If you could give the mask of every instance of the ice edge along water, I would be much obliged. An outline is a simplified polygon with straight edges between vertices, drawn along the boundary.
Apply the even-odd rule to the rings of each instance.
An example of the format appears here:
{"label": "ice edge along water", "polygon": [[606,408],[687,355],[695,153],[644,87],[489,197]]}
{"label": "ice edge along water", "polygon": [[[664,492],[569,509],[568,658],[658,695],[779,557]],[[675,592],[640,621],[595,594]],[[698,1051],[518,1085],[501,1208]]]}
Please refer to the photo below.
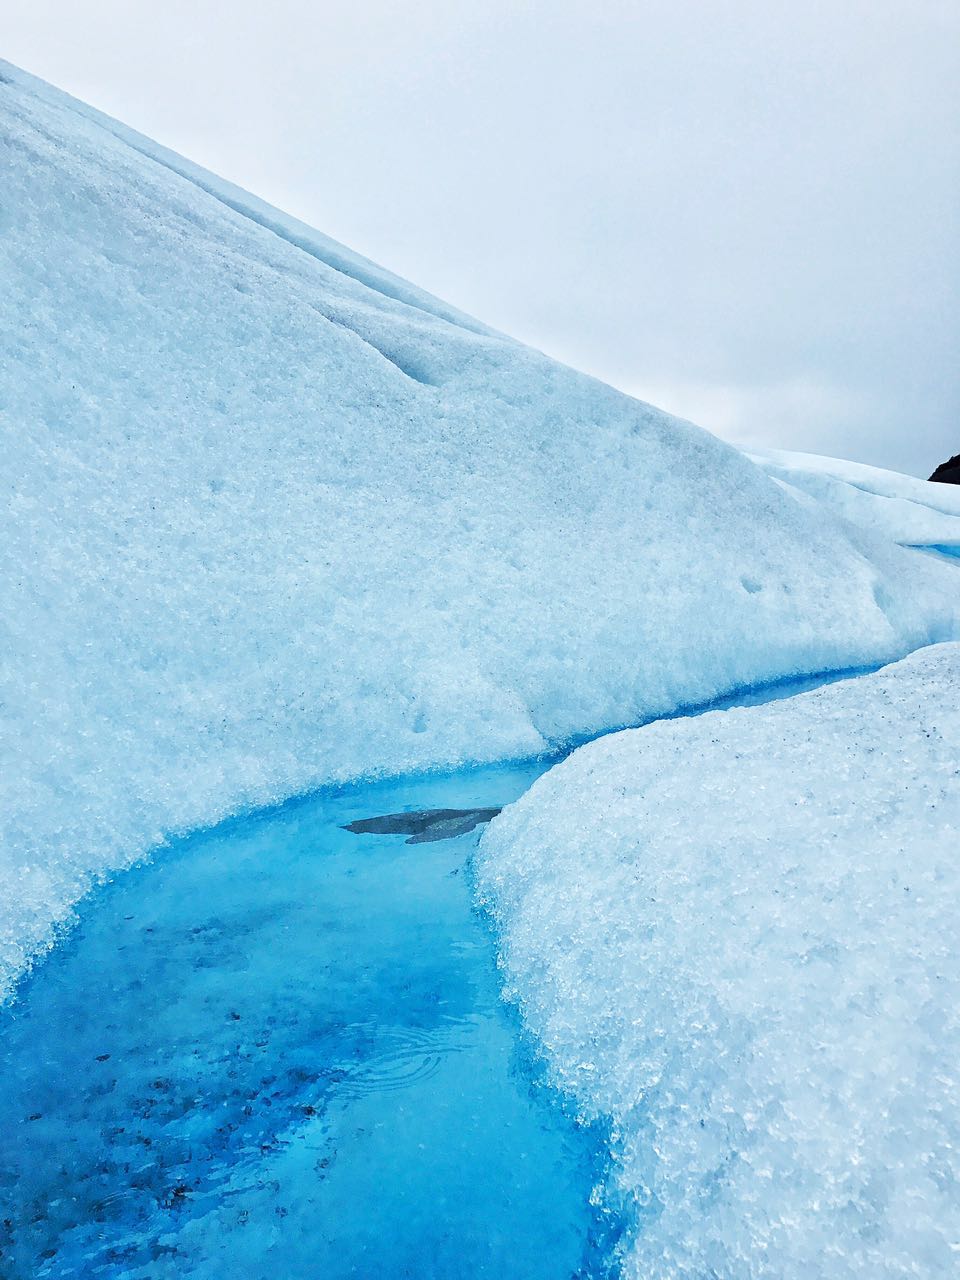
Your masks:
{"label": "ice edge along water", "polygon": [[602,738],[571,755],[493,822],[480,844],[479,884],[498,924],[508,991],[542,1045],[553,1082],[570,1093],[587,1118],[607,1117],[617,1138],[608,1196],[631,1217],[634,1231],[621,1259],[627,1277],[839,1278],[952,1277],[960,1244],[960,1083],[957,1078],[960,905],[960,644],[933,646],[872,674],[764,707],[669,722]]}

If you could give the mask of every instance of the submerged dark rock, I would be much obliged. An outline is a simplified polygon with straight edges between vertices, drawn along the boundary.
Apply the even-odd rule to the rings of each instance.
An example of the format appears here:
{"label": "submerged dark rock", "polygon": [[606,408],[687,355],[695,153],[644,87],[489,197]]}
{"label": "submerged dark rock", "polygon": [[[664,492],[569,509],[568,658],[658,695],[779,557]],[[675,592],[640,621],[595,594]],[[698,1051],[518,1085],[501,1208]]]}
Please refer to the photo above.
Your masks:
{"label": "submerged dark rock", "polygon": [[502,811],[498,808],[449,809],[438,809],[388,814],[355,821],[345,825],[344,829],[356,834],[408,834],[407,844],[413,844],[454,838],[473,830],[476,826],[488,822]]}
{"label": "submerged dark rock", "polygon": [[936,468],[929,478],[932,481],[945,483],[960,484],[960,452]]}

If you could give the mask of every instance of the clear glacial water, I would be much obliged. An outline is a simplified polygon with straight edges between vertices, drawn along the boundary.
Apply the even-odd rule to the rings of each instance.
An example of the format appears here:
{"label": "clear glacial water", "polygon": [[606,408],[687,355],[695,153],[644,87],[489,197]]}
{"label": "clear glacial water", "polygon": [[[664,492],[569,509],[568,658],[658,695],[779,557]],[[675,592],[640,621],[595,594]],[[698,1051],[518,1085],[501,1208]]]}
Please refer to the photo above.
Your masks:
{"label": "clear glacial water", "polygon": [[[504,805],[525,791],[549,760],[353,787],[246,816],[176,843],[88,897],[76,926],[21,985],[15,1002],[0,1011],[0,1272],[4,1280],[110,1277],[141,1280],[336,1280],[340,1277],[567,1279],[606,1277],[615,1249],[618,1226],[590,1202],[605,1163],[605,1133],[581,1126],[539,1077],[536,1059],[513,1012],[500,1001],[494,938],[473,904],[470,857],[480,833],[409,845],[402,835],[351,834],[342,824],[394,811]],[[718,705],[765,701],[825,682],[820,676],[752,692]]]}
{"label": "clear glacial water", "polygon": [[339,824],[401,809],[502,804],[522,793],[542,768],[526,764],[319,796],[229,823],[180,843],[99,891],[83,907],[79,924],[25,983],[15,1004],[0,1015],[0,1258],[3,1277],[271,1278],[516,1276],[554,1278],[599,1274],[609,1241],[588,1197],[602,1165],[603,1135],[580,1127],[538,1079],[515,1017],[499,1000],[495,952],[487,924],[473,909],[468,859],[479,834],[408,846],[402,836],[353,835]]}

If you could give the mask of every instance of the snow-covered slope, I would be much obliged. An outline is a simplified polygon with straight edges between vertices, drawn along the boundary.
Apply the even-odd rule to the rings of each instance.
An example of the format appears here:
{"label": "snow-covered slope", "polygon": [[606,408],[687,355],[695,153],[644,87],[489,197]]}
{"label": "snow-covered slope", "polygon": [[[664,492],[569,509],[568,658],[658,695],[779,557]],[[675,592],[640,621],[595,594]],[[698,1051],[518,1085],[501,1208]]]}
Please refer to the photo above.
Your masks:
{"label": "snow-covered slope", "polygon": [[611,1116],[620,1156],[610,1191],[635,1216],[637,1231],[626,1252],[628,1276],[788,1280],[956,1276],[960,1246],[960,960],[960,644],[927,649],[881,671],[763,707],[717,712],[608,736],[574,753],[492,823],[481,844],[479,875],[502,930],[506,980],[547,1052],[553,1075],[589,1116]]}
{"label": "snow-covered slope", "polygon": [[797,672],[883,661],[957,629],[956,612],[933,560],[848,532],[827,514],[808,509],[738,453],[709,436],[498,335],[199,169],[3,63],[0,67],[0,410],[5,488],[0,544],[3,613],[0,788],[0,989],[95,875],[136,857],[167,834],[337,779],[526,753],[574,735],[634,722],[743,684]]}
{"label": "snow-covered slope", "polygon": [[906,546],[933,548],[960,552],[960,492],[951,487],[861,464],[803,453],[770,450],[751,454],[752,459],[770,475],[821,502],[845,519]]}

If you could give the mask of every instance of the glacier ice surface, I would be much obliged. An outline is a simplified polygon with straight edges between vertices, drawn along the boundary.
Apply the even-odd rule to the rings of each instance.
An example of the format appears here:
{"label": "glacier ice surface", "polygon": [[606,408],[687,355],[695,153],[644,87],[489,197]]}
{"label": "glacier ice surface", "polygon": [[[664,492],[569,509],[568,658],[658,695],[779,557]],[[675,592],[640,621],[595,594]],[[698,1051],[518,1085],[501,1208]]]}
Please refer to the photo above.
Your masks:
{"label": "glacier ice surface", "polygon": [[2,758],[0,762],[0,993],[93,881],[173,835],[329,782],[529,754],[580,735],[644,720],[735,688],[792,674],[886,661],[959,629],[941,564],[849,527],[782,488],[742,455],[707,434],[498,335],[286,216],[4,63],[0,85],[0,423],[6,485],[0,536]]}
{"label": "glacier ice surface", "polygon": [[960,552],[960,494],[948,486],[848,461],[795,452],[770,450],[749,454],[772,477],[816,499],[845,519],[906,546],[942,548]]}
{"label": "glacier ice surface", "polygon": [[493,821],[480,844],[479,885],[499,924],[506,985],[542,1045],[554,1081],[575,1097],[585,1117],[609,1117],[617,1137],[608,1195],[634,1216],[634,1234],[623,1260],[626,1276],[860,1280],[864,1277],[954,1277],[960,1255],[960,961],[960,644],[932,646],[880,671],[770,705],[707,714],[610,735],[578,750]]}

